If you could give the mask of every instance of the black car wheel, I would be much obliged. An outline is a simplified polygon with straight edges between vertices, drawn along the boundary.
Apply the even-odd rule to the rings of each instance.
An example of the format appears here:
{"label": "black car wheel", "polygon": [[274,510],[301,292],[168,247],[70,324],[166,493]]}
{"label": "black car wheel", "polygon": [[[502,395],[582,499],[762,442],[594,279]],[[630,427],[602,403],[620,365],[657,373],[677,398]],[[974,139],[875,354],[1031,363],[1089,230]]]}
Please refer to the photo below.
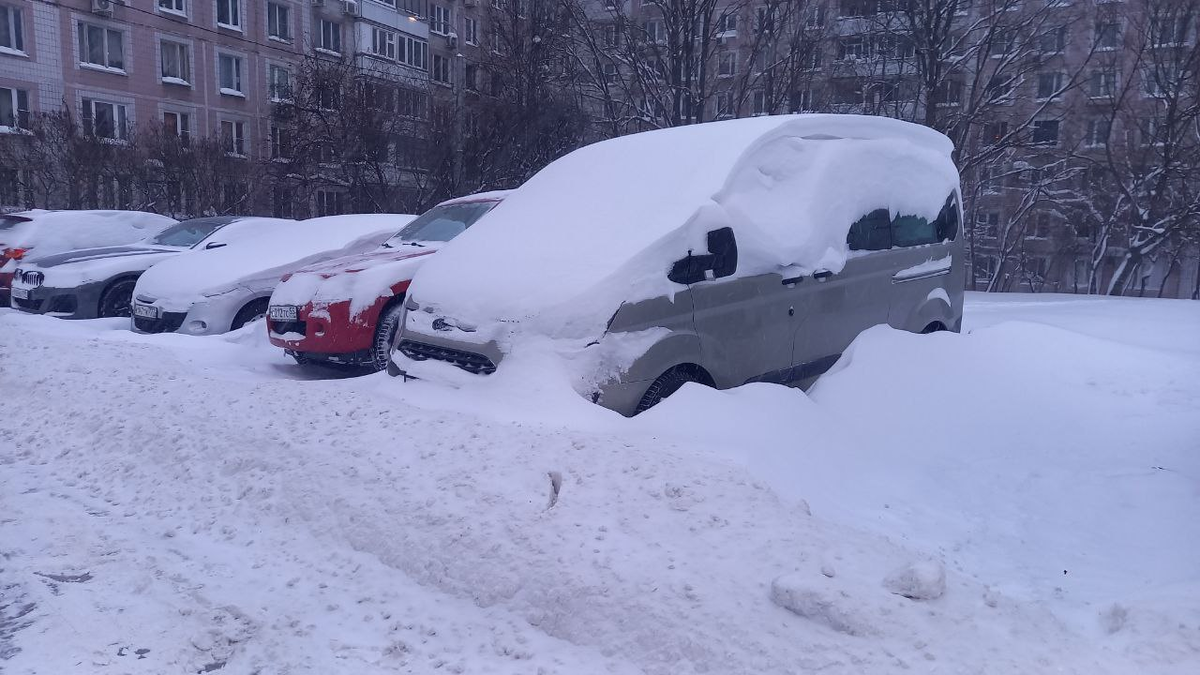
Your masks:
{"label": "black car wheel", "polygon": [[266,314],[269,302],[269,298],[259,298],[246,304],[236,315],[233,320],[230,331],[235,331],[254,321],[264,317]]}
{"label": "black car wheel", "polygon": [[372,351],[374,370],[381,371],[388,367],[390,351],[399,327],[399,323],[403,310],[403,299],[385,309],[381,315],[376,327]]}
{"label": "black car wheel", "polygon": [[670,369],[661,375],[652,383],[643,396],[636,409],[635,414],[641,413],[657,404],[680,389],[685,383],[694,382],[708,386],[714,386],[711,377],[699,367],[685,364]]}
{"label": "black car wheel", "polygon": [[101,296],[98,307],[98,316],[102,318],[125,317],[130,317],[133,291],[136,285],[136,279],[121,279],[110,284],[105,290]]}

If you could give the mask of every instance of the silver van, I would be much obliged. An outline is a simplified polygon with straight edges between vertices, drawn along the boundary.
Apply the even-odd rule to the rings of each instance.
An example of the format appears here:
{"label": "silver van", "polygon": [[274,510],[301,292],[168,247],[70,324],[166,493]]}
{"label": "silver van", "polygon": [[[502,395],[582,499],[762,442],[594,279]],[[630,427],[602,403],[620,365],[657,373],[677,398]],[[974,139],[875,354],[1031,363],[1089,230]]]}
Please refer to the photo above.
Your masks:
{"label": "silver van", "polygon": [[[724,389],[755,381],[806,387],[829,369],[860,332],[879,323],[918,333],[961,329],[963,282],[960,197],[948,139],[930,130],[894,120],[841,115],[802,115],[715,123],[613,139],[617,147],[584,153],[582,161],[559,160],[514,193],[471,232],[445,248],[414,280],[388,372],[422,378],[429,362],[445,362],[482,377],[499,369],[511,351],[532,340],[552,343],[576,373],[575,390],[593,401],[627,416],[646,410],[690,381]],[[521,224],[540,220],[570,231],[572,219],[588,220],[585,188],[597,169],[609,174],[614,187],[631,180],[626,216],[637,219],[639,196],[646,181],[662,180],[657,199],[693,201],[622,230],[612,210],[593,219],[605,231],[592,242],[582,233]],[[707,161],[682,180],[663,178],[664,163],[679,168]],[[651,151],[642,153],[637,136],[669,135],[645,141]],[[562,205],[582,202],[582,212],[562,212]],[[678,222],[657,222],[672,213],[687,214]],[[662,148],[678,148],[680,157],[663,158]],[[729,145],[728,151],[697,146]],[[591,254],[598,246],[608,258]]]}

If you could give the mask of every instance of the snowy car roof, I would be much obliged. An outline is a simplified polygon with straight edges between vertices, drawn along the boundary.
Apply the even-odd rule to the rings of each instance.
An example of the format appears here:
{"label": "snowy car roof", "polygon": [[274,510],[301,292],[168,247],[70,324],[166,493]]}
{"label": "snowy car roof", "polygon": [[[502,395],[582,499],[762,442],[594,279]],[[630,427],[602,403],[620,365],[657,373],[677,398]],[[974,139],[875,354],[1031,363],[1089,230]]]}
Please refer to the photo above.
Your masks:
{"label": "snowy car roof", "polygon": [[[931,129],[891,119],[856,115],[791,115],[740,119],[641,133],[604,141],[574,151],[544,168],[420,270],[413,285],[413,298],[460,317],[519,319],[543,314],[550,308],[569,305],[603,323],[620,303],[678,291],[666,278],[666,266],[692,249],[703,252],[706,232],[721,226],[734,227],[741,254],[737,275],[760,273],[782,266],[817,267],[840,270],[846,258],[846,234],[852,221],[876,207],[934,218],[958,183],[950,139]],[[607,295],[607,301],[579,303],[581,298]],[[494,273],[500,261],[505,273]]]}

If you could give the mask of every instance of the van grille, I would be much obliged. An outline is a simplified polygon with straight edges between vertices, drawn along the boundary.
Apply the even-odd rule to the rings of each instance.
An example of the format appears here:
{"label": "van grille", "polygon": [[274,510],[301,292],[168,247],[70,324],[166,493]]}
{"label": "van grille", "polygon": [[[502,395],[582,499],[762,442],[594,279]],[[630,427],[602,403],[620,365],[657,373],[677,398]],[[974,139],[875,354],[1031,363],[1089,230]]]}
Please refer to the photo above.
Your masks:
{"label": "van grille", "polygon": [[431,359],[447,362],[469,372],[477,374],[490,374],[496,371],[496,366],[490,359],[483,355],[467,351],[427,344],[410,340],[402,340],[398,349],[407,357],[417,361]]}

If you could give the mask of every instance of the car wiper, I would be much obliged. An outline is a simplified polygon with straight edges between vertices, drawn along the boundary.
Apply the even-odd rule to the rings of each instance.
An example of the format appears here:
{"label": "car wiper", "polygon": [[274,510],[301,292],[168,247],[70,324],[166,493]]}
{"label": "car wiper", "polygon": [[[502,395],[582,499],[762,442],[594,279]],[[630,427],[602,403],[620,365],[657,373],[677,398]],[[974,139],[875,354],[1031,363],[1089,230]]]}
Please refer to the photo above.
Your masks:
{"label": "car wiper", "polygon": [[385,248],[395,248],[386,241],[382,243],[382,246]]}

